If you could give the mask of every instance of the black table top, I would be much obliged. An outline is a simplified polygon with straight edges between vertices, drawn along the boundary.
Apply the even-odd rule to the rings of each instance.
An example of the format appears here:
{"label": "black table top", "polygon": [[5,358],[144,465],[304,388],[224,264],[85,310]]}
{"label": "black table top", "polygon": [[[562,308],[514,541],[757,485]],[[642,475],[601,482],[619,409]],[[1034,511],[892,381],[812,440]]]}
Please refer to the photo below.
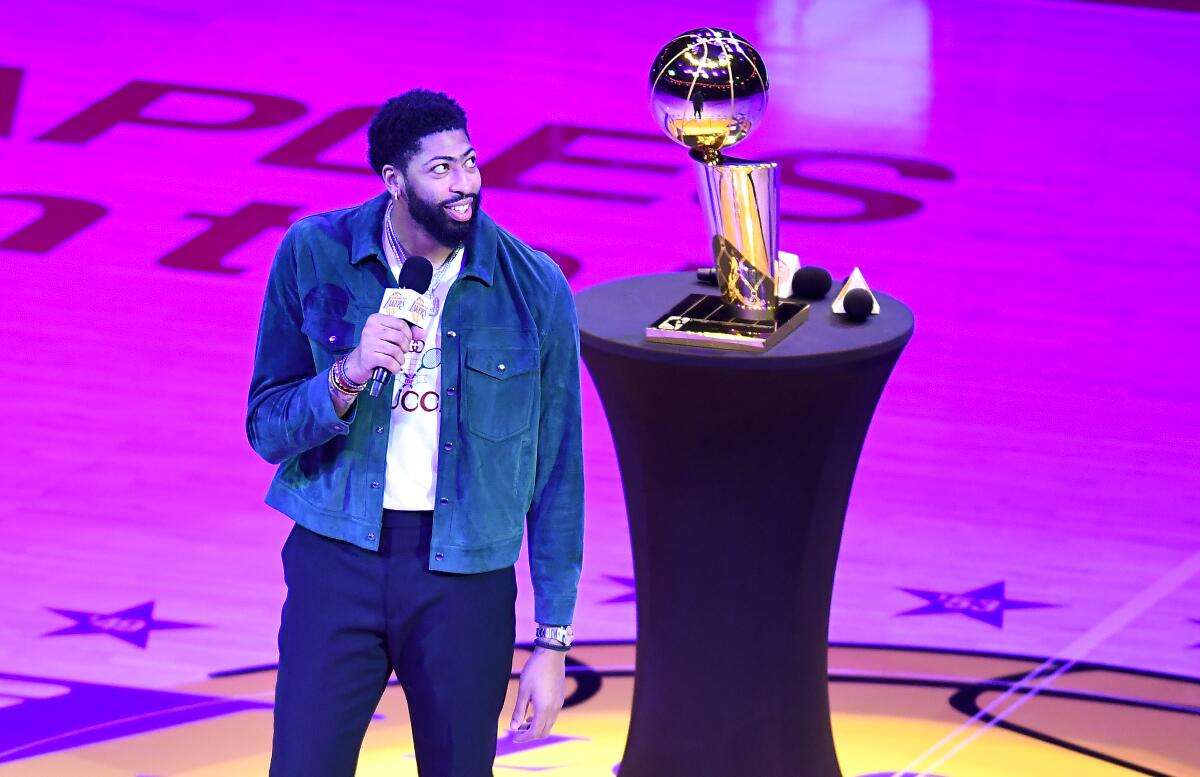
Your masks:
{"label": "black table top", "polygon": [[767,352],[759,353],[649,342],[645,340],[645,328],[687,295],[693,293],[718,294],[717,288],[697,282],[693,271],[632,277],[590,287],[575,294],[582,342],[584,346],[635,359],[692,366],[720,366],[731,368],[815,367],[858,361],[900,349],[913,334],[913,316],[911,310],[897,299],[872,289],[880,305],[880,312],[859,325],[832,313],[831,305],[840,287],[836,284],[823,300],[812,301],[808,320]]}

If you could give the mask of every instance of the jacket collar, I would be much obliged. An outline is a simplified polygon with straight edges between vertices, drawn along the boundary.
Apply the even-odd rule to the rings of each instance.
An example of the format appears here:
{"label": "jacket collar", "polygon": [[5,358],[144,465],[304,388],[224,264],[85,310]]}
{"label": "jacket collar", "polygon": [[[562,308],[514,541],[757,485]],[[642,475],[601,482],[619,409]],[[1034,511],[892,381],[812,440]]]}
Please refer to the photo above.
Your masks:
{"label": "jacket collar", "polygon": [[[349,219],[351,237],[350,264],[357,265],[372,256],[382,262],[384,257],[381,241],[384,215],[389,195],[386,191],[354,209]],[[491,286],[496,257],[498,238],[498,228],[487,214],[481,211],[477,215],[472,229],[466,241],[466,259],[459,276],[472,276]]]}

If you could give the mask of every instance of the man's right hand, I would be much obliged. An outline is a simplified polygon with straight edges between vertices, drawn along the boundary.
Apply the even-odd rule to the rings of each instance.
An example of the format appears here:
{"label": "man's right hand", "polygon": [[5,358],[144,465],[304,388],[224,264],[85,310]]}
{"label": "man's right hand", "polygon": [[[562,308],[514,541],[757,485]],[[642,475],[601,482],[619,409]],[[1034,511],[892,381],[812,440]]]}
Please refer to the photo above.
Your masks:
{"label": "man's right hand", "polygon": [[347,359],[345,367],[347,377],[357,383],[367,383],[371,378],[376,367],[382,367],[394,375],[401,373],[405,357],[410,351],[414,333],[408,322],[402,319],[385,314],[376,313],[369,316],[363,328],[359,343]]}

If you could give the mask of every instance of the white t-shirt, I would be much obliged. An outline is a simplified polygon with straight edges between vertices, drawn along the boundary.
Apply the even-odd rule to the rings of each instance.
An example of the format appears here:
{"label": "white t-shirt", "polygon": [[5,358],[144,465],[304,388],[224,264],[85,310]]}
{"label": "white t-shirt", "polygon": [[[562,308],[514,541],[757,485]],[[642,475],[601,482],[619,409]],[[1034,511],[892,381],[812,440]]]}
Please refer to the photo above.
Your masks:
{"label": "white t-shirt", "polygon": [[[404,363],[404,374],[393,375],[389,438],[386,460],[383,507],[397,510],[430,510],[434,508],[440,420],[441,388],[441,350],[440,319],[448,291],[461,270],[465,250],[460,246],[434,274],[434,283],[426,297],[431,300],[432,313],[424,341],[415,340],[421,350],[409,354]],[[386,260],[394,278],[399,276],[400,260],[386,238],[382,241]]]}

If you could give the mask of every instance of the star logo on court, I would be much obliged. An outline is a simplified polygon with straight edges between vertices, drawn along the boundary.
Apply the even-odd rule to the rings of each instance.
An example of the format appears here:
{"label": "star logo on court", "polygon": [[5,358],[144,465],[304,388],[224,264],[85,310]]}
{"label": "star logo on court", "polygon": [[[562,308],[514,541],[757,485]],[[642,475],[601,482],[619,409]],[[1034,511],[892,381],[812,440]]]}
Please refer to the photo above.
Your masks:
{"label": "star logo on court", "polygon": [[928,602],[923,606],[899,613],[898,616],[944,614],[959,614],[988,624],[998,628],[1003,628],[1004,611],[1009,610],[1059,607],[1055,604],[1019,600],[1006,598],[1004,580],[963,593],[954,593],[905,588],[898,589],[924,599]]}
{"label": "star logo on court", "polygon": [[45,608],[57,614],[75,621],[73,625],[43,634],[42,637],[87,634],[106,634],[143,649],[147,647],[150,631],[157,630],[196,628],[204,628],[199,624],[159,620],[153,618],[154,601],[148,601],[139,605],[111,613],[99,613],[53,608]]}
{"label": "star logo on court", "polygon": [[611,575],[603,575],[611,581],[629,589],[625,592],[614,597],[602,601],[601,604],[611,604],[632,602],[636,602],[636,594],[634,578],[630,577]]}

